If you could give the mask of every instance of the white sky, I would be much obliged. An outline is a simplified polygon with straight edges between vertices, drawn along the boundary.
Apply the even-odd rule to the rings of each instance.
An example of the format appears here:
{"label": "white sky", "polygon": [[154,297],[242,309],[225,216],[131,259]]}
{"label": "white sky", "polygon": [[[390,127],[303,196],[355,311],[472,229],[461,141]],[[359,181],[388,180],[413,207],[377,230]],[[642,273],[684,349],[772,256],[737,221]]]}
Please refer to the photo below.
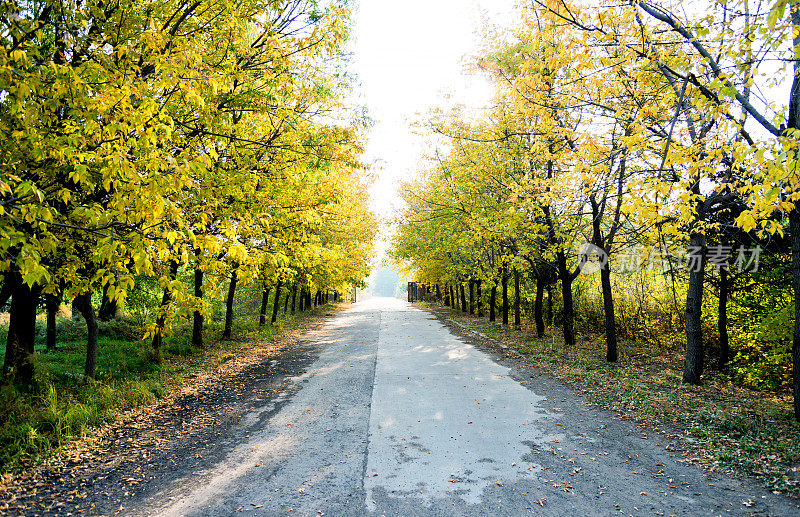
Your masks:
{"label": "white sky", "polygon": [[372,171],[377,177],[371,191],[373,209],[379,217],[390,219],[400,204],[397,191],[400,182],[412,178],[421,168],[423,156],[431,150],[424,145],[425,140],[415,134],[412,123],[434,106],[446,104],[443,94],[450,94],[452,101],[479,106],[490,102],[491,90],[487,81],[479,77],[464,74],[464,58],[476,53],[484,18],[503,25],[508,25],[513,0],[406,0],[401,2],[382,0],[360,0],[354,15],[353,48],[353,69],[361,82],[360,93],[375,124],[369,135],[364,161],[373,164]]}

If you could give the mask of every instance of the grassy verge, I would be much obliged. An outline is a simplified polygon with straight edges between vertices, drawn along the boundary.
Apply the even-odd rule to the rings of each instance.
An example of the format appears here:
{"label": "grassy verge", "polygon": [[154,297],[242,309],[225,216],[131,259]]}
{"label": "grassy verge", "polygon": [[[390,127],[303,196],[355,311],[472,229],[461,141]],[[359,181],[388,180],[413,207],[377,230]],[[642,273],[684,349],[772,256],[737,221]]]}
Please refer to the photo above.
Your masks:
{"label": "grassy verge", "polygon": [[620,343],[620,361],[615,364],[606,363],[604,335],[581,335],[576,346],[568,349],[563,344],[559,328],[548,329],[543,339],[536,338],[535,329],[525,325],[519,331],[441,307],[430,307],[436,311],[519,352],[529,364],[539,367],[584,394],[594,402],[656,427],[663,426],[678,430],[677,436],[684,442],[687,458],[712,469],[756,476],[770,490],[800,497],[800,425],[794,420],[790,394],[755,390],[737,385],[723,372],[711,370],[705,372],[702,386],[690,386],[681,383],[683,359],[679,336],[664,336],[658,344],[624,341]]}
{"label": "grassy verge", "polygon": [[[141,335],[135,325],[122,319],[101,325],[96,381],[86,381],[81,375],[85,358],[85,324],[65,318],[60,321],[58,350],[45,353],[37,345],[36,368],[37,389],[32,393],[22,392],[11,386],[0,386],[0,472],[13,472],[22,470],[45,459],[70,442],[83,436],[93,428],[105,422],[113,421],[121,411],[152,403],[198,371],[215,367],[258,343],[270,342],[320,316],[332,313],[334,307],[329,305],[282,318],[274,325],[258,326],[256,318],[239,318],[234,329],[234,339],[221,341],[219,325],[213,322],[205,330],[205,346],[199,350],[191,345],[191,328],[187,325],[180,327],[165,341],[162,364],[154,364],[148,360],[149,344],[135,338]],[[4,335],[6,329],[0,328],[0,335]]]}

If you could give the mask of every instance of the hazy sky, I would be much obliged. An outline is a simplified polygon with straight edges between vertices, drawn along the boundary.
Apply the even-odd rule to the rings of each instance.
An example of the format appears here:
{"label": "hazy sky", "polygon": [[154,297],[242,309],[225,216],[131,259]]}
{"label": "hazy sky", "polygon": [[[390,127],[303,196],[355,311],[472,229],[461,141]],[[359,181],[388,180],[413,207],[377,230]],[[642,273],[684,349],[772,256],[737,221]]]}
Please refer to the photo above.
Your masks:
{"label": "hazy sky", "polygon": [[398,3],[382,0],[360,0],[355,12],[353,68],[360,78],[362,101],[368,106],[370,115],[376,122],[369,135],[365,162],[372,163],[377,179],[371,190],[373,208],[380,217],[391,217],[398,204],[397,189],[400,181],[410,178],[418,171],[421,157],[425,154],[424,141],[415,135],[412,123],[433,106],[443,103],[443,94],[450,94],[453,100],[470,104],[486,104],[492,94],[487,82],[479,77],[465,75],[463,58],[475,53],[481,27],[486,16],[506,24],[514,0],[407,0]]}

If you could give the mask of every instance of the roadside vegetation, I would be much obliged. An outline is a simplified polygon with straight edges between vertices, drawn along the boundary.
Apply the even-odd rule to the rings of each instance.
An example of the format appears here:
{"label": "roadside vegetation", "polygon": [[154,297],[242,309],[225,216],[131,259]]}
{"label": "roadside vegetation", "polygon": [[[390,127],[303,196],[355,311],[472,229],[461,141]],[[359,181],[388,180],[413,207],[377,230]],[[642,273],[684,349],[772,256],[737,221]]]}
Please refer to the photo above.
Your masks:
{"label": "roadside vegetation", "polygon": [[[277,321],[270,325],[259,325],[260,293],[251,289],[242,289],[235,302],[235,310],[238,316],[230,339],[221,339],[224,323],[224,310],[220,303],[212,311],[204,329],[208,337],[201,348],[192,345],[192,326],[186,323],[177,326],[164,343],[164,360],[158,364],[151,361],[148,345],[141,340],[144,322],[128,315],[99,324],[98,357],[95,379],[86,379],[82,373],[86,350],[86,326],[78,317],[72,318],[65,309],[57,316],[58,347],[48,352],[43,345],[37,346],[36,367],[36,390],[22,390],[12,385],[4,385],[0,391],[0,471],[13,473],[46,459],[73,440],[80,438],[97,426],[115,420],[119,412],[151,403],[166,396],[172,388],[201,370],[212,369],[232,359],[236,353],[273,341],[317,315],[331,312],[334,307],[333,300],[302,309],[289,303],[284,305],[285,297],[280,297]],[[36,333],[42,338],[46,331],[44,322],[39,320]],[[0,322],[0,328],[7,326],[7,319]]]}

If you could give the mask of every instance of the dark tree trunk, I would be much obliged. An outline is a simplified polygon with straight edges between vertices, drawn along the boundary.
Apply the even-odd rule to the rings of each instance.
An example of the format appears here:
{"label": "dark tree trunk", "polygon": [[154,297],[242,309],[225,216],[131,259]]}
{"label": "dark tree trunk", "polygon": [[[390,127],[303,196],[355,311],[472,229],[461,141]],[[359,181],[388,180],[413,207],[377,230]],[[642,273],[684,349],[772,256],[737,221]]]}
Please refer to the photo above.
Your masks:
{"label": "dark tree trunk", "polygon": [[563,335],[566,346],[573,346],[576,344],[574,330],[574,309],[572,293],[572,288],[573,277],[567,267],[566,256],[563,250],[557,251],[557,260],[562,288],[563,308]]}
{"label": "dark tree trunk", "polygon": [[513,269],[514,283],[515,294],[514,303],[514,325],[516,329],[521,329],[521,303],[520,282],[519,273],[516,267]]}
{"label": "dark tree trunk", "polygon": [[502,319],[503,325],[508,325],[509,321],[509,312],[508,289],[508,276],[507,271],[505,266],[503,266],[501,283],[502,285]]}
{"label": "dark tree trunk", "polygon": [[468,311],[464,283],[462,282],[459,283],[460,295],[461,309],[462,313],[467,313]]}
{"label": "dark tree trunk", "polygon": [[55,295],[47,295],[46,300],[46,316],[47,320],[46,335],[46,351],[52,351],[56,349],[56,319],[60,306],[60,297]]}
{"label": "dark tree trunk", "polygon": [[294,314],[295,312],[296,307],[297,289],[297,285],[295,285],[292,290],[291,303],[291,313]]}
{"label": "dark tree trunk", "polygon": [[469,314],[474,315],[475,313],[475,303],[474,286],[475,288],[474,280],[470,279],[469,282]]}
{"label": "dark tree trunk", "polygon": [[456,295],[454,286],[450,286],[450,290],[451,306],[453,308],[458,311],[458,301]]}
{"label": "dark tree trunk", "polygon": [[[794,208],[789,212],[790,233],[792,252],[792,263],[793,287],[795,303],[794,325],[792,353],[793,390],[794,414],[796,419],[800,421],[800,208],[796,200]],[[800,62],[795,60],[793,66],[793,81],[790,93],[789,111],[787,123],[788,128],[796,129],[800,128]],[[793,40],[794,49],[800,48],[800,31],[797,30],[800,25],[800,5],[793,1],[790,5],[790,15],[794,31]]]}
{"label": "dark tree trunk", "polygon": [[553,286],[549,284],[547,286],[548,299],[548,303],[547,308],[548,308],[547,317],[548,325],[552,327],[554,319],[553,308]]}
{"label": "dark tree trunk", "polygon": [[111,299],[108,295],[108,292],[110,284],[106,284],[103,289],[101,304],[97,316],[100,321],[110,321],[116,317],[118,310],[118,306],[116,301]]}
{"label": "dark tree trunk", "polygon": [[23,283],[21,277],[18,273],[8,273],[5,280],[11,283],[10,289],[12,293],[7,340],[3,372],[5,377],[15,383],[27,387],[32,386],[34,379],[34,368],[32,357],[34,352],[36,312],[42,288],[35,284],[32,288]]}
{"label": "dark tree trunk", "polygon": [[448,307],[450,306],[450,295],[449,288],[448,284],[444,284],[444,294],[445,292],[444,299],[444,305]]}
{"label": "dark tree trunk", "polygon": [[729,295],[729,282],[728,271],[724,268],[720,268],[719,274],[720,276],[720,282],[718,312],[718,325],[720,352],[718,365],[720,369],[724,368],[730,360],[730,355],[729,338],[727,326],[727,303]]}
{"label": "dark tree trunk", "polygon": [[[610,258],[609,251],[611,247],[618,222],[618,217],[616,218],[609,236],[609,243],[605,242],[601,227],[601,221],[606,199],[602,203],[598,203],[594,195],[589,199],[592,207],[592,243],[605,252],[605,262],[601,262],[601,288],[603,301],[606,339],[606,361],[611,362],[618,362],[618,351],[613,298],[610,279]],[[619,182],[623,181],[622,176],[625,165],[625,159],[623,156],[621,166]],[[619,194],[623,186],[619,183]]]}
{"label": "dark tree trunk", "polygon": [[544,283],[542,279],[538,278],[536,280],[536,294],[534,306],[534,318],[536,326],[537,337],[541,339],[544,335],[545,324],[543,318],[543,303]]}
{"label": "dark tree trunk", "polygon": [[273,302],[273,308],[272,313],[271,322],[274,326],[277,320],[277,317],[280,306],[280,298],[282,285],[282,281],[279,280],[276,285],[276,289]]}
{"label": "dark tree trunk", "polygon": [[287,290],[286,296],[284,302],[283,310],[283,314],[286,315],[288,311],[289,303],[291,299],[291,291]]}
{"label": "dark tree trunk", "polygon": [[268,305],[269,301],[269,297],[271,289],[270,287],[265,287],[262,293],[262,298],[260,310],[259,315],[259,326],[265,325],[266,321]]}
{"label": "dark tree trunk", "polygon": [[[168,285],[164,290],[160,307],[160,313],[156,320],[156,330],[152,342],[152,361],[156,363],[162,363],[162,358],[161,349],[162,347],[166,321],[164,310],[168,306],[172,299],[171,291]],[[179,265],[177,261],[172,261],[170,265],[170,280],[174,280],[177,274]]]}
{"label": "dark tree trunk", "polygon": [[610,273],[610,266],[607,262],[601,270],[601,285],[603,300],[605,321],[606,343],[606,360],[609,362],[617,362],[618,358],[618,352],[613,296],[611,288]]}
{"label": "dark tree trunk", "polygon": [[84,371],[84,375],[89,378],[94,378],[96,373],[97,358],[99,334],[97,318],[91,302],[92,292],[87,292],[76,297],[75,304],[86,322],[87,328],[87,338],[86,357]]}
{"label": "dark tree trunk", "polygon": [[484,316],[482,299],[481,286],[481,281],[479,278],[476,282],[477,315],[480,317]]}
{"label": "dark tree trunk", "polygon": [[796,420],[800,420],[800,207],[796,207],[789,212],[792,253],[792,263],[793,283],[795,299],[795,323],[793,336],[792,357],[794,412]]}
{"label": "dark tree trunk", "polygon": [[[192,344],[196,347],[203,347],[203,336],[204,314],[199,310],[195,310],[193,313],[193,321]],[[203,283],[204,275],[203,271],[197,263],[194,273],[194,295],[198,300],[202,301],[203,297]]]}
{"label": "dark tree trunk", "polygon": [[686,299],[686,320],[685,324],[686,336],[686,353],[683,376],[683,383],[699,384],[703,369],[704,351],[701,325],[705,256],[705,236],[696,232],[690,235],[689,248],[700,252],[699,261],[690,268]]}
{"label": "dark tree trunk", "polygon": [[231,336],[234,315],[233,313],[236,287],[238,282],[238,263],[234,262],[232,265],[231,277],[226,300],[226,314],[224,328],[222,338],[228,340]]}
{"label": "dark tree trunk", "polygon": [[489,322],[496,322],[496,310],[497,292],[497,288],[496,284],[492,286],[490,291],[489,308],[490,313],[489,316]]}
{"label": "dark tree trunk", "polygon": [[442,295],[440,286],[437,282],[436,287],[436,297],[437,301],[441,303],[442,301]]}

